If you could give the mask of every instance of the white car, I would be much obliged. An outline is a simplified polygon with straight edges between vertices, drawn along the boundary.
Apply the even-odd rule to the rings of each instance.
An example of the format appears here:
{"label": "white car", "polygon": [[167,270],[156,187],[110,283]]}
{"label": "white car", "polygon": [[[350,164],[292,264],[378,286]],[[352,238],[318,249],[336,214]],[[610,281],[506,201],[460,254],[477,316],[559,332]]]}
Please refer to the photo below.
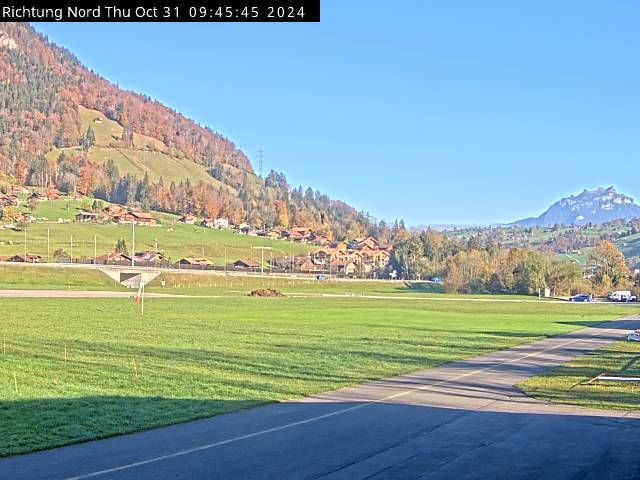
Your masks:
{"label": "white car", "polygon": [[633,341],[640,342],[640,329],[639,329],[628,334],[627,339],[629,341]]}

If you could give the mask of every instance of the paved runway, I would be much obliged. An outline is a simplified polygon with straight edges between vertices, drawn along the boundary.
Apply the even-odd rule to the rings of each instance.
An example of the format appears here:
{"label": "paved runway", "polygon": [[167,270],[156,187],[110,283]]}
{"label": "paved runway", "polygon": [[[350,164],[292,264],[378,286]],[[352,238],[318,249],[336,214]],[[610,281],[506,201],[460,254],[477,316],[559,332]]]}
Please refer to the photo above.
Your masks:
{"label": "paved runway", "polygon": [[541,403],[522,395],[513,385],[526,378],[623,337],[626,331],[640,327],[640,318],[615,321],[529,344],[415,373],[330,392],[299,401],[279,403],[191,423],[0,460],[0,478],[7,479],[277,479],[526,479],[627,479],[640,478],[640,413],[609,412]]}

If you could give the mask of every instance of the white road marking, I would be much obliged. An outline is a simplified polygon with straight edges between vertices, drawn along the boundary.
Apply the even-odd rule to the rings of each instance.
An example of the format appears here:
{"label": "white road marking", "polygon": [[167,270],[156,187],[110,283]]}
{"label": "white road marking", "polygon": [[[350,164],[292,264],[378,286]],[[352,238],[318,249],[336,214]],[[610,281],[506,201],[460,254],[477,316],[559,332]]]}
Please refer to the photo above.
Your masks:
{"label": "white road marking", "polygon": [[608,333],[618,329],[607,329],[576,339],[536,352],[532,353],[510,360],[501,362],[454,377],[408,389],[389,396],[325,414],[263,430],[196,447],[111,468],[67,478],[63,480],[82,480],[138,467],[210,449],[248,439],[280,431],[332,417],[398,398],[419,391],[457,381],[463,378],[487,371],[500,366],[516,362],[562,348],[575,343],[586,340],[594,336]]}

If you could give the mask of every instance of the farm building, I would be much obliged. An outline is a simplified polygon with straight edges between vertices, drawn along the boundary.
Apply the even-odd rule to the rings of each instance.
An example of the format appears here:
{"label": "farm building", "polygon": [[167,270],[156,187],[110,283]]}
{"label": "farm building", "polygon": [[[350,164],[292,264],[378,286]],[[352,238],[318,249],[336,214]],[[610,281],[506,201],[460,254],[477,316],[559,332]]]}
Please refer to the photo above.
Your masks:
{"label": "farm building", "polygon": [[76,222],[84,222],[95,223],[99,221],[99,215],[95,213],[83,211],[81,211],[74,216]]}
{"label": "farm building", "polygon": [[159,252],[152,252],[149,251],[145,252],[134,252],[134,262],[158,263],[164,260],[164,255]]}
{"label": "farm building", "polygon": [[112,216],[112,220],[118,223],[134,223],[140,225],[158,225],[159,221],[146,212],[137,211],[133,210],[129,210],[124,213],[117,214]]}
{"label": "farm building", "polygon": [[178,222],[192,225],[196,223],[197,219],[198,218],[194,215],[190,214],[186,214],[179,219]]}
{"label": "farm building", "polygon": [[42,260],[42,256],[34,254],[27,254],[26,256],[24,255],[15,255],[8,258],[7,261],[12,262],[36,263],[40,263]]}
{"label": "farm building", "polygon": [[257,262],[252,260],[246,259],[240,259],[238,260],[237,260],[232,264],[234,268],[243,269],[251,269],[260,268],[260,263]]}
{"label": "farm building", "polygon": [[109,252],[96,258],[96,263],[101,264],[131,264],[131,257],[121,252]]}
{"label": "farm building", "polygon": [[182,257],[177,263],[178,266],[205,266],[214,265],[211,261],[203,257]]}

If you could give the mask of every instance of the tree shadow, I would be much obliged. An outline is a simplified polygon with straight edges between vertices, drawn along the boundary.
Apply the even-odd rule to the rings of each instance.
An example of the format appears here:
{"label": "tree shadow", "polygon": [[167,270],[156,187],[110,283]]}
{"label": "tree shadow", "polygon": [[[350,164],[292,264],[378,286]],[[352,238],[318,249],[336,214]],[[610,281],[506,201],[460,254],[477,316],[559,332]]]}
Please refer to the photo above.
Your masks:
{"label": "tree shadow", "polygon": [[146,430],[232,412],[270,403],[269,400],[245,400],[191,399],[139,396],[85,396],[65,398],[45,398],[29,400],[0,400],[0,457],[14,455],[76,443]]}

